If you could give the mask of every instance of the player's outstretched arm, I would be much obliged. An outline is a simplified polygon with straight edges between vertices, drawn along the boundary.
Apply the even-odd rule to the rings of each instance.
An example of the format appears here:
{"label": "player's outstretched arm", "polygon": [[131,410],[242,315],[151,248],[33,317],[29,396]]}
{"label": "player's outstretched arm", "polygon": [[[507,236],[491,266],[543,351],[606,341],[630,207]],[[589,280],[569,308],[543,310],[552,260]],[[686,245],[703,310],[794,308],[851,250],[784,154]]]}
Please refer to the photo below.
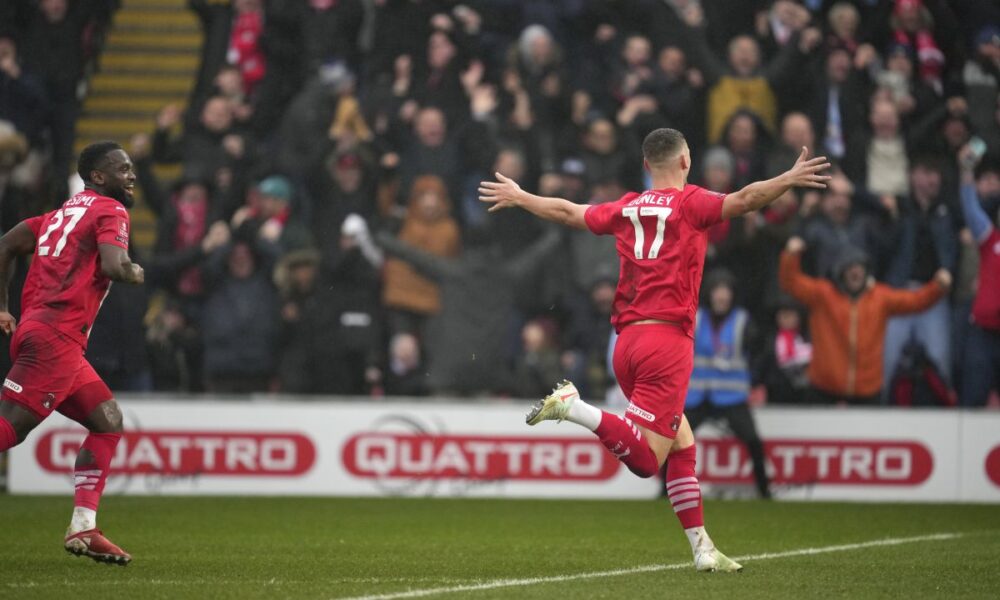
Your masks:
{"label": "player's outstretched arm", "polygon": [[35,233],[25,222],[21,222],[0,238],[0,330],[9,335],[16,330],[16,321],[8,311],[8,289],[13,261],[18,257],[30,254],[34,251],[36,243]]}
{"label": "player's outstretched arm", "polygon": [[728,195],[723,202],[722,216],[727,220],[763,208],[792,188],[801,187],[824,189],[831,176],[820,174],[831,167],[825,156],[808,159],[808,149],[803,147],[799,157],[791,169],[772,179],[749,184],[737,192]]}
{"label": "player's outstretched arm", "polygon": [[99,244],[99,248],[101,263],[101,273],[113,281],[134,284],[140,284],[144,282],[144,271],[139,265],[131,261],[126,250],[113,244]]}
{"label": "player's outstretched arm", "polygon": [[587,209],[587,205],[580,205],[561,198],[542,197],[526,192],[513,180],[499,173],[496,173],[497,182],[485,181],[481,182],[478,190],[480,201],[494,204],[489,208],[489,212],[512,207],[520,207],[541,218],[578,229],[587,229],[584,216]]}

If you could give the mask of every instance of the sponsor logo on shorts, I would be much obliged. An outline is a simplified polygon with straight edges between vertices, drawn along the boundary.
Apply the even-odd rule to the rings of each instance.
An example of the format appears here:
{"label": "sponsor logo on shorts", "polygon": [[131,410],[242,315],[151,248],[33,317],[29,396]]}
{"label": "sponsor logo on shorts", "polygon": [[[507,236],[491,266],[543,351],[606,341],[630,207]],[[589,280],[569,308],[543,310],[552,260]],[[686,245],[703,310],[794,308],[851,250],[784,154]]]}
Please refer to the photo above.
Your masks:
{"label": "sponsor logo on shorts", "polygon": [[651,413],[640,408],[631,403],[630,403],[626,409],[626,413],[632,414],[646,421],[651,422],[655,422],[655,416]]}
{"label": "sponsor logo on shorts", "polygon": [[55,395],[51,393],[48,393],[42,403],[43,407],[47,409],[51,410],[55,401]]}
{"label": "sponsor logo on shorts", "polygon": [[3,386],[5,388],[7,388],[17,393],[23,392],[23,387],[10,379],[6,377]]}
{"label": "sponsor logo on shorts", "polygon": [[682,414],[675,414],[670,427],[673,432],[678,432],[680,425],[682,421]]}

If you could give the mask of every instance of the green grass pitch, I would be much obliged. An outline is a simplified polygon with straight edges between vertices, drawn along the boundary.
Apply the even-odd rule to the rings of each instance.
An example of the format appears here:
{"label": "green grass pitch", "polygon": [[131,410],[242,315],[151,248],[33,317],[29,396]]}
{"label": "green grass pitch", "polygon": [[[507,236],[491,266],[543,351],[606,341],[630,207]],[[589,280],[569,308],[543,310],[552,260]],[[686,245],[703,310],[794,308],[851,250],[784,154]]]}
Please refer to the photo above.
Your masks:
{"label": "green grass pitch", "polygon": [[[718,546],[732,557],[783,552],[787,555],[745,560],[743,574],[699,574],[685,564],[691,560],[687,542],[665,501],[583,501],[277,498],[159,498],[109,497],[103,503],[99,525],[135,557],[127,568],[99,564],[65,554],[60,545],[71,502],[69,498],[0,496],[0,598],[300,598],[330,600],[354,597],[519,598],[690,598],[1000,598],[1000,510],[997,506],[821,503],[707,502],[706,522]],[[901,543],[836,551],[833,546],[865,543],[890,539]],[[905,539],[937,533],[954,535],[914,542]],[[646,571],[615,574],[607,572],[650,566]]]}

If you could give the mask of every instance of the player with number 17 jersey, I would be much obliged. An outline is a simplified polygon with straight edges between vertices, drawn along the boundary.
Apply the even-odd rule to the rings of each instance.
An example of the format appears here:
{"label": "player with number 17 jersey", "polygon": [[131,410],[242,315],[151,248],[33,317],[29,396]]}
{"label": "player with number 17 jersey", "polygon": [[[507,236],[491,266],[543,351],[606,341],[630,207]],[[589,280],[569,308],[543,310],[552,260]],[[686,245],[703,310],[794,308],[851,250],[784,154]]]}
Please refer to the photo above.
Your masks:
{"label": "player with number 17 jersey", "polygon": [[128,211],[121,203],[111,198],[99,195],[91,190],[84,190],[66,201],[60,209],[25,221],[38,239],[32,263],[25,282],[22,298],[22,326],[28,322],[35,321],[46,324],[85,348],[90,330],[102,303],[110,288],[111,280],[100,272],[98,244],[112,244],[128,250],[130,224]]}
{"label": "player with number 17 jersey", "polygon": [[805,147],[792,168],[775,178],[750,184],[729,195],[710,192],[686,182],[691,168],[690,149],[681,131],[663,128],[650,132],[643,141],[643,165],[653,181],[652,190],[624,195],[619,201],[585,207],[562,198],[545,198],[522,190],[517,182],[497,172],[497,181],[482,181],[479,188],[480,200],[492,204],[490,212],[516,206],[546,220],[603,235],[614,235],[621,268],[611,319],[618,336],[614,344],[613,367],[618,383],[629,401],[624,418],[586,403],[571,381],[560,382],[549,395],[533,405],[524,419],[530,426],[546,421],[570,421],[591,430],[614,456],[639,477],[652,477],[666,464],[665,491],[691,545],[695,566],[698,571],[737,572],[743,567],[719,551],[705,529],[700,490],[695,467],[697,454],[693,432],[682,411],[693,364],[693,331],[709,227],[722,221],[761,209],[794,187],[824,188],[829,177],[820,173],[830,166],[823,157],[809,160]]}
{"label": "player with number 17 jersey", "polygon": [[695,185],[687,185],[681,190],[667,189],[625,194],[619,201],[590,206],[585,214],[586,224],[593,233],[614,235],[620,260],[620,274],[612,315],[612,324],[619,333],[625,325],[639,320],[654,319],[676,323],[688,337],[692,337],[707,243],[706,229],[722,221],[722,205],[726,195],[708,191]]}
{"label": "player with number 17 jersey", "polygon": [[[668,438],[676,437],[683,415],[683,403],[693,363],[693,331],[707,243],[707,228],[722,221],[723,195],[688,184],[681,189],[657,189],[627,194],[615,202],[590,206],[584,215],[587,227],[595,234],[615,236],[621,268],[612,313],[612,323],[619,336],[612,359],[619,384],[629,400],[626,413],[654,431]],[[641,322],[643,327],[626,327]]]}

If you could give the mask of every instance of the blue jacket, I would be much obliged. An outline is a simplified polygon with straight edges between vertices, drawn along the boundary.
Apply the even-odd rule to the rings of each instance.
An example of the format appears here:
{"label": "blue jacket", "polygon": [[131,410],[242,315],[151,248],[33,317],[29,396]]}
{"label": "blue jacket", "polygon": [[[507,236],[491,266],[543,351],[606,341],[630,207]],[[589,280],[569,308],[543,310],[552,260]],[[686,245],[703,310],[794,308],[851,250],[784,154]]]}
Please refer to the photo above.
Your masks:
{"label": "blue jacket", "polygon": [[750,389],[751,381],[747,357],[743,349],[749,314],[742,308],[735,308],[717,330],[713,330],[711,318],[703,308],[697,311],[694,341],[694,366],[686,400],[686,407],[691,408],[698,406],[707,399],[715,406],[730,406],[746,402]]}

